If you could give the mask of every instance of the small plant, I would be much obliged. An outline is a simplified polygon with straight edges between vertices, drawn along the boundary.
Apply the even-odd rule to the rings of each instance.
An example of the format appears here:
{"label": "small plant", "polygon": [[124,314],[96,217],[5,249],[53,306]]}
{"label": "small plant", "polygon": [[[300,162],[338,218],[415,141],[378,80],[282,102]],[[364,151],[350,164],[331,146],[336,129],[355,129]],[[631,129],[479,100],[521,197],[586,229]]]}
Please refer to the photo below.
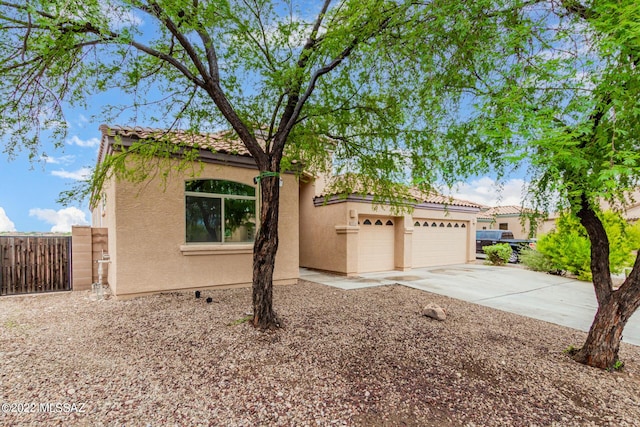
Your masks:
{"label": "small plant", "polygon": [[8,329],[11,329],[16,328],[20,325],[14,320],[10,319],[4,322],[4,327]]}
{"label": "small plant", "polygon": [[253,319],[253,315],[249,315],[244,317],[243,317],[232,322],[227,325],[229,326],[236,326],[247,322]]}
{"label": "small plant", "polygon": [[507,242],[499,244],[488,246],[483,247],[483,250],[487,256],[487,262],[493,265],[503,265],[507,263],[511,257],[513,250]]}
{"label": "small plant", "polygon": [[615,361],[615,363],[607,370],[612,371],[622,371],[624,367],[624,362],[623,362],[619,359]]}
{"label": "small plant", "polygon": [[569,345],[563,352],[565,354],[572,357],[573,356],[579,351],[579,348],[577,348],[573,345]]}
{"label": "small plant", "polygon": [[558,274],[558,270],[554,266],[550,258],[546,255],[536,250],[529,248],[524,248],[520,251],[519,258],[520,262],[528,269],[533,271],[544,272],[555,274]]}

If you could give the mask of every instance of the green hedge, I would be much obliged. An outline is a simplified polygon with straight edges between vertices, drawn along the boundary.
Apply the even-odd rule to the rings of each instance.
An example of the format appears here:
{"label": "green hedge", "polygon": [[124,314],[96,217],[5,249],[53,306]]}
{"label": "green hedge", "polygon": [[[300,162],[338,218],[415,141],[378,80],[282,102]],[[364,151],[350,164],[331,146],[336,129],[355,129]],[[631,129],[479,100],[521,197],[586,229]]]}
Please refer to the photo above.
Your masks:
{"label": "green hedge", "polygon": [[487,256],[488,263],[495,265],[503,265],[507,263],[512,254],[512,250],[511,246],[507,243],[502,243],[483,247],[483,250]]}
{"label": "green hedge", "polygon": [[[591,281],[592,277],[590,266],[590,241],[585,230],[575,216],[564,214],[556,221],[556,229],[540,238],[537,243],[537,251],[545,257],[539,258],[533,262],[550,269],[546,271],[566,271],[572,273],[582,280]],[[635,253],[640,247],[640,222],[630,226],[619,213],[608,211],[599,215],[602,221],[608,236],[610,244],[610,268],[612,273],[620,273],[624,268],[632,265],[635,258]]]}

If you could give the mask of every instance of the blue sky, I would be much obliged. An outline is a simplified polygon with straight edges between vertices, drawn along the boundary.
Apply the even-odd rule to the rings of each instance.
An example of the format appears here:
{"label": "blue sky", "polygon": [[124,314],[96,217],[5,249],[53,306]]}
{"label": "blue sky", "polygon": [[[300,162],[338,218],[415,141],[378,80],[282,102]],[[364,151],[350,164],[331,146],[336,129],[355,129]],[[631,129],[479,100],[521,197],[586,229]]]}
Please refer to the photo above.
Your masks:
{"label": "blue sky", "polygon": [[65,207],[55,202],[60,193],[68,189],[75,181],[84,177],[95,164],[100,138],[98,127],[100,123],[88,120],[88,112],[67,110],[67,119],[69,127],[69,134],[62,149],[54,149],[51,143],[43,139],[43,152],[48,155],[33,163],[29,162],[26,153],[19,153],[15,159],[10,160],[5,153],[0,153],[0,232],[58,231],[67,232],[72,224],[89,224],[90,218],[87,203]]}

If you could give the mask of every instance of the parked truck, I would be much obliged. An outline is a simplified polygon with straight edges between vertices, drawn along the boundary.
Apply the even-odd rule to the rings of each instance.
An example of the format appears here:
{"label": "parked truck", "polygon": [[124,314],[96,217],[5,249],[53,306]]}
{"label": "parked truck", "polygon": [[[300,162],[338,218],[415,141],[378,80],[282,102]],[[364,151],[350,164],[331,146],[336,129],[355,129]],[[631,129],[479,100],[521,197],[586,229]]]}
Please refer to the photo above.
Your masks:
{"label": "parked truck", "polygon": [[508,230],[476,230],[476,256],[481,258],[485,256],[483,249],[484,247],[502,243],[508,243],[512,249],[512,254],[509,260],[510,263],[517,263],[519,259],[519,254],[522,249],[528,247],[534,249],[536,244],[534,239],[515,239],[512,231]]}

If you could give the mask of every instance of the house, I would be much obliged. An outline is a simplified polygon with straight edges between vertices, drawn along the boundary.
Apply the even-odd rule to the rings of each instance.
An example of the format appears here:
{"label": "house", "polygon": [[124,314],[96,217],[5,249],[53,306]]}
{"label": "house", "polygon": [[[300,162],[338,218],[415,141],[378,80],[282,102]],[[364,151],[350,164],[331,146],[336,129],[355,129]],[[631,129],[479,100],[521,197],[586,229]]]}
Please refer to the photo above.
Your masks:
{"label": "house", "polygon": [[603,210],[611,209],[613,208],[621,210],[623,216],[628,223],[632,224],[636,222],[640,217],[640,189],[636,189],[635,191],[625,193],[625,199],[626,203],[622,207],[619,205],[613,207],[609,204],[605,202],[602,203]]}
{"label": "house", "polygon": [[409,213],[394,213],[390,206],[373,204],[373,194],[350,194],[346,198],[325,193],[327,181],[320,179],[300,183],[300,266],[354,276],[361,273],[391,270],[407,271],[413,268],[467,263],[475,261],[475,241],[476,217],[479,207],[475,204],[435,194],[415,194],[415,199],[410,203],[413,210]]}
{"label": "house", "polygon": [[488,230],[495,229],[512,231],[515,239],[526,239],[537,236],[541,229],[541,225],[532,230],[529,221],[525,216],[532,213],[529,209],[511,205],[513,206],[501,206],[486,208],[480,211],[477,217],[477,228],[480,230]]}
{"label": "house", "polygon": [[[259,194],[254,179],[258,174],[255,164],[244,146],[221,135],[197,135],[176,131],[169,136],[175,141],[198,147],[202,168],[195,179],[189,173],[172,173],[165,179],[158,175],[141,185],[112,178],[102,187],[102,198],[92,213],[92,226],[108,229],[108,251],[110,258],[108,281],[114,295],[125,298],[157,292],[223,286],[227,287],[248,286],[252,283],[253,234],[256,224]],[[274,274],[274,284],[296,284],[299,276],[298,237],[298,184],[294,173],[282,174],[279,246]],[[163,130],[102,125],[100,129],[103,134],[97,162],[140,140],[157,137],[164,134]]]}
{"label": "house", "polygon": [[[635,191],[625,193],[625,202],[622,204],[612,204],[604,200],[600,200],[600,207],[603,211],[614,210],[619,211],[624,219],[631,225],[635,224],[640,218],[640,189],[636,189]],[[549,214],[547,218],[540,224],[539,233],[540,235],[548,233],[556,229],[556,222],[561,215],[561,212],[554,212]]]}
{"label": "house", "polygon": [[[101,125],[102,138],[97,163],[141,141],[162,138],[182,146],[196,148],[202,166],[195,178],[191,171],[154,174],[141,184],[109,177],[101,190],[101,199],[92,212],[92,227],[107,230],[109,263],[105,279],[116,297],[125,298],[159,292],[190,289],[249,286],[252,281],[252,251],[259,209],[259,188],[254,179],[259,173],[245,146],[224,134],[195,134],[179,131]],[[279,225],[279,244],[274,275],[274,285],[297,283],[300,266],[349,275],[385,270],[407,271],[413,268],[470,262],[475,260],[475,237],[477,205],[437,195],[418,195],[411,202],[412,213],[394,213],[390,206],[372,204],[372,196],[352,194],[345,198],[326,194],[325,179],[312,177],[300,181],[294,173],[283,173],[282,177]],[[181,156],[164,159],[172,164],[179,164]],[[137,161],[133,154],[129,161]]]}

